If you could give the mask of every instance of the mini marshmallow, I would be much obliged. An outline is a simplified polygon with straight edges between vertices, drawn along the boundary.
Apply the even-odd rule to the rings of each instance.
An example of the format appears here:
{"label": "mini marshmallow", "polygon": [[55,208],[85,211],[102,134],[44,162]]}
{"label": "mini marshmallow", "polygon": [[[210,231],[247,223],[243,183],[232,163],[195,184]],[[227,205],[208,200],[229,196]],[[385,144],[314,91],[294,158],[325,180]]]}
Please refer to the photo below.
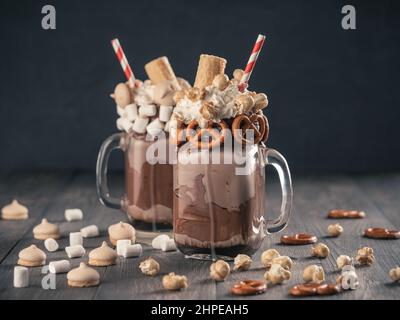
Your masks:
{"label": "mini marshmallow", "polygon": [[142,254],[142,246],[139,244],[134,244],[132,245],[127,245],[123,246],[121,250],[121,254],[124,258],[137,257],[141,256]]}
{"label": "mini marshmallow", "polygon": [[131,245],[132,243],[132,241],[127,239],[121,239],[123,240],[118,240],[117,243],[117,254],[120,256],[124,255],[122,253],[123,249],[128,245]]}
{"label": "mini marshmallow", "polygon": [[83,245],[83,240],[82,233],[80,232],[71,232],[69,235],[70,246]]}
{"label": "mini marshmallow", "polygon": [[171,251],[175,251],[177,250],[174,239],[169,239],[161,243],[161,250],[164,252]]}
{"label": "mini marshmallow", "polygon": [[65,218],[68,222],[82,220],[83,218],[83,213],[81,209],[66,209],[65,212]]}
{"label": "mini marshmallow", "polygon": [[173,108],[172,106],[167,106],[161,105],[159,111],[159,119],[163,122],[167,122],[169,121],[172,114]]}
{"label": "mini marshmallow", "polygon": [[77,258],[81,257],[85,255],[85,250],[83,246],[81,245],[75,245],[73,246],[69,246],[65,248],[65,250],[69,258]]}
{"label": "mini marshmallow", "polygon": [[58,250],[59,246],[56,240],[52,238],[49,238],[45,240],[44,243],[45,248],[50,252],[54,252]]}
{"label": "mini marshmallow", "polygon": [[67,260],[60,260],[58,261],[54,261],[49,263],[49,269],[50,273],[56,274],[61,273],[66,273],[70,271],[71,269],[71,265],[69,261]]}
{"label": "mini marshmallow", "polygon": [[140,106],[138,111],[140,116],[151,117],[155,116],[157,112],[157,109],[155,105],[151,104],[147,105],[144,105]]}
{"label": "mini marshmallow", "polygon": [[21,288],[28,287],[29,285],[29,272],[28,268],[20,266],[15,266],[14,269],[14,279],[13,283],[15,288]]}
{"label": "mini marshmallow", "polygon": [[118,105],[116,105],[116,110],[117,114],[121,117],[124,117],[125,115],[125,109]]}
{"label": "mini marshmallow", "polygon": [[95,237],[99,236],[99,230],[97,226],[95,225],[91,225],[86,227],[85,227],[80,230],[81,233],[84,238],[88,238]]}
{"label": "mini marshmallow", "polygon": [[165,234],[160,234],[162,235],[159,235],[152,240],[152,247],[155,249],[161,249],[161,247],[162,243],[167,241],[171,238],[169,236]]}
{"label": "mini marshmallow", "polygon": [[138,117],[133,124],[132,128],[135,132],[140,133],[146,133],[146,128],[149,122],[149,119],[147,118]]}
{"label": "mini marshmallow", "polygon": [[164,126],[164,125],[158,118],[154,120],[148,125],[147,125],[146,129],[148,133],[154,136],[156,136],[163,130]]}
{"label": "mini marshmallow", "polygon": [[125,112],[123,116],[124,117],[128,119],[128,120],[132,122],[137,119],[138,113],[138,109],[136,104],[130,104],[126,106],[124,110]]}
{"label": "mini marshmallow", "polygon": [[121,117],[117,119],[116,124],[118,129],[122,131],[130,132],[130,131],[132,127],[132,123],[126,118],[123,118]]}

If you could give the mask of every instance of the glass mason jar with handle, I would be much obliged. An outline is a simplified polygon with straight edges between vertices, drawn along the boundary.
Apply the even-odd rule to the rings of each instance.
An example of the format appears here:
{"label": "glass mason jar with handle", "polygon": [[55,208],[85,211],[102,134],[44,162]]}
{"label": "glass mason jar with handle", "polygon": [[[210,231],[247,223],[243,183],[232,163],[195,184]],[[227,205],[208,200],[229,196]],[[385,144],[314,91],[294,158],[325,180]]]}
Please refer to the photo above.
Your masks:
{"label": "glass mason jar with handle", "polygon": [[[172,165],[168,164],[166,160],[155,164],[150,164],[146,156],[147,151],[154,141],[148,141],[145,135],[137,135],[133,133],[118,133],[111,136],[104,141],[100,149],[98,156],[96,172],[97,180],[97,190],[100,201],[106,206],[111,208],[123,210],[127,215],[129,219],[135,227],[141,230],[157,232],[170,230],[172,227],[172,176],[173,170]],[[125,171],[125,194],[121,199],[112,197],[108,189],[107,178],[108,160],[112,150],[120,149],[124,153]],[[168,140],[168,136],[160,136],[155,139],[164,139]]]}
{"label": "glass mason jar with handle", "polygon": [[[238,253],[251,255],[255,253],[268,233],[275,233],[285,228],[291,214],[292,198],[292,187],[290,173],[286,160],[280,153],[273,149],[269,149],[262,144],[254,145],[243,155],[244,159],[238,161],[234,151],[219,150],[220,154],[211,153],[213,158],[231,158],[232,161],[213,163],[211,157],[209,163],[203,164],[191,160],[208,156],[203,153],[209,150],[199,150],[189,153],[183,153],[178,155],[178,162],[174,167],[174,236],[178,249],[188,257],[203,259],[233,259]],[[278,171],[282,192],[282,202],[280,216],[275,219],[266,216],[265,193],[265,165],[272,165]]]}

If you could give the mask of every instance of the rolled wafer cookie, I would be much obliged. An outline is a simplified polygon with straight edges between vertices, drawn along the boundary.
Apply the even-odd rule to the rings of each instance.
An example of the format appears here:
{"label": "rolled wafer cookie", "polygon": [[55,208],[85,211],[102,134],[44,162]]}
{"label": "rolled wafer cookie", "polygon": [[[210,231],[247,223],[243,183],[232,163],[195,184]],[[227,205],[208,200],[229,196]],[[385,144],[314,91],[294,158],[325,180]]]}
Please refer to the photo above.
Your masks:
{"label": "rolled wafer cookie", "polygon": [[155,86],[156,85],[165,81],[171,81],[176,90],[180,90],[181,88],[173,70],[171,66],[167,57],[163,56],[158,58],[151,61],[145,65],[145,70],[149,78]]}
{"label": "rolled wafer cookie", "polygon": [[202,89],[212,84],[213,80],[217,75],[224,74],[227,61],[223,58],[211,55],[203,54],[200,56],[194,87],[199,88],[197,89]]}

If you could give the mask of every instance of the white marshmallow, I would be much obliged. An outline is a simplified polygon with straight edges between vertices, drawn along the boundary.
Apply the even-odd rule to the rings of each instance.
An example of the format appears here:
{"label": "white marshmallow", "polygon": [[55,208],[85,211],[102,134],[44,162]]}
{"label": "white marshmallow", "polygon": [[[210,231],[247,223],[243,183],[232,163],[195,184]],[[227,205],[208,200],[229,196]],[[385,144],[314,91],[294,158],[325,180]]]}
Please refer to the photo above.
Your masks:
{"label": "white marshmallow", "polygon": [[21,288],[28,287],[29,285],[29,272],[28,268],[20,266],[15,266],[14,269],[14,278],[13,283],[15,288]]}
{"label": "white marshmallow", "polygon": [[75,245],[73,246],[69,246],[65,248],[65,250],[69,258],[74,258],[83,257],[85,254],[85,250],[83,246],[81,245]]}
{"label": "white marshmallow", "polygon": [[170,251],[175,251],[177,250],[174,239],[168,239],[168,240],[161,243],[161,249],[163,252]]}
{"label": "white marshmallow", "polygon": [[117,114],[121,117],[124,117],[125,115],[125,109],[118,105],[116,105],[116,110]]}
{"label": "white marshmallow", "polygon": [[142,246],[139,244],[134,244],[132,245],[127,245],[123,246],[121,250],[121,254],[124,258],[137,257],[141,256],[142,254]]}
{"label": "white marshmallow", "polygon": [[66,273],[70,271],[71,269],[71,265],[69,261],[67,260],[60,260],[58,261],[54,261],[49,263],[49,269],[50,273],[58,274],[59,273]]}
{"label": "white marshmallow", "polygon": [[156,136],[163,130],[164,126],[164,125],[158,118],[149,123],[146,128],[147,132],[151,135]]}
{"label": "white marshmallow", "polygon": [[83,245],[83,240],[82,233],[80,232],[71,232],[69,235],[70,246]]}
{"label": "white marshmallow", "polygon": [[146,133],[146,126],[148,125],[149,121],[149,119],[147,118],[138,117],[133,124],[132,128],[135,132],[140,133]]}
{"label": "white marshmallow", "polygon": [[85,227],[80,230],[81,233],[84,238],[88,238],[95,237],[99,236],[99,230],[97,226],[95,225],[91,225],[86,227]]}
{"label": "white marshmallow", "polygon": [[159,249],[160,251],[162,243],[167,241],[171,238],[169,236],[165,234],[160,234],[162,235],[159,235],[152,240],[152,247],[155,249]]}
{"label": "white marshmallow", "polygon": [[161,105],[159,110],[159,119],[163,122],[167,122],[169,121],[172,114],[173,108],[172,106],[167,106]]}
{"label": "white marshmallow", "polygon": [[132,122],[137,119],[138,113],[138,109],[136,104],[129,104],[124,108],[125,112],[123,117],[127,118],[127,119]]}
{"label": "white marshmallow", "polygon": [[118,240],[117,243],[117,254],[120,256],[124,255],[122,253],[122,252],[125,247],[132,244],[131,240],[125,239],[121,239],[123,240]]}
{"label": "white marshmallow", "polygon": [[66,209],[65,212],[65,218],[68,222],[82,220],[83,218],[83,213],[81,209]]}
{"label": "white marshmallow", "polygon": [[123,118],[121,117],[117,119],[116,124],[118,129],[122,131],[130,132],[130,131],[132,127],[132,123],[126,118]]}
{"label": "white marshmallow", "polygon": [[157,112],[157,108],[155,105],[151,104],[147,105],[144,105],[140,106],[138,111],[140,116],[151,117],[155,116]]}
{"label": "white marshmallow", "polygon": [[54,252],[58,250],[59,246],[56,240],[52,238],[49,238],[45,240],[44,243],[45,248],[50,252]]}

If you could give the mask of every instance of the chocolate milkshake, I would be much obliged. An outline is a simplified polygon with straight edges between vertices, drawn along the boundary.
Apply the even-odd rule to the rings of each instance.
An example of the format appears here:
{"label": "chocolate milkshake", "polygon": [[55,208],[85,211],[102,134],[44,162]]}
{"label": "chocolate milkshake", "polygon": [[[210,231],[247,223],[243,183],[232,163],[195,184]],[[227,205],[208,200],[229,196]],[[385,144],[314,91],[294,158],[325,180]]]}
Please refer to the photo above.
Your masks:
{"label": "chocolate milkshake", "polygon": [[[116,124],[121,133],[113,135],[105,140],[99,152],[97,167],[97,188],[100,200],[106,206],[126,212],[130,221],[139,229],[149,231],[165,231],[172,228],[172,165],[168,164],[168,160],[159,156],[156,162],[147,153],[154,143],[163,140],[163,144],[168,148],[170,121],[175,103],[173,99],[174,93],[190,86],[184,79],[176,77],[167,57],[159,57],[146,64],[145,69],[149,79],[142,81],[130,78],[127,83],[118,83],[110,97],[115,101],[118,117]],[[107,184],[107,167],[109,154],[116,149],[120,149],[124,152],[125,160],[125,194],[123,199],[117,199],[110,196]]]}
{"label": "chocolate milkshake", "polygon": [[[179,162],[174,171],[174,231],[175,241],[180,251],[189,256],[207,257],[214,254],[218,256],[233,257],[240,253],[251,255],[258,249],[265,235],[264,222],[265,207],[264,202],[265,196],[264,165],[260,160],[258,146],[254,146],[253,150],[248,154],[250,165],[247,175],[236,175],[236,169],[244,166],[234,162],[230,164],[212,164],[210,155],[210,164],[191,164],[186,161],[182,164],[182,158],[195,158],[199,156],[196,152],[179,155]],[[221,150],[220,158],[232,156]]]}
{"label": "chocolate milkshake", "polygon": [[123,203],[123,210],[127,213],[133,224],[141,229],[160,230],[172,227],[172,165],[168,164],[166,159],[160,159],[162,163],[150,164],[146,156],[146,152],[153,142],[146,140],[144,135],[130,134],[125,135],[125,178],[126,192]]}
{"label": "chocolate milkshake", "polygon": [[[173,214],[174,237],[178,249],[189,257],[204,259],[232,259],[238,254],[252,255],[260,246],[267,233],[276,232],[284,228],[290,215],[291,199],[291,189],[290,174],[284,158],[274,150],[266,148],[269,130],[268,121],[262,110],[269,104],[266,94],[247,90],[247,86],[243,86],[242,82],[245,72],[239,69],[234,70],[231,80],[225,73],[226,59],[204,53],[200,57],[194,87],[176,93],[174,97],[176,103],[171,120],[171,138],[179,148],[178,162],[174,167],[174,191]],[[283,203],[280,219],[265,220],[265,164],[272,164],[279,169],[283,193]]]}

